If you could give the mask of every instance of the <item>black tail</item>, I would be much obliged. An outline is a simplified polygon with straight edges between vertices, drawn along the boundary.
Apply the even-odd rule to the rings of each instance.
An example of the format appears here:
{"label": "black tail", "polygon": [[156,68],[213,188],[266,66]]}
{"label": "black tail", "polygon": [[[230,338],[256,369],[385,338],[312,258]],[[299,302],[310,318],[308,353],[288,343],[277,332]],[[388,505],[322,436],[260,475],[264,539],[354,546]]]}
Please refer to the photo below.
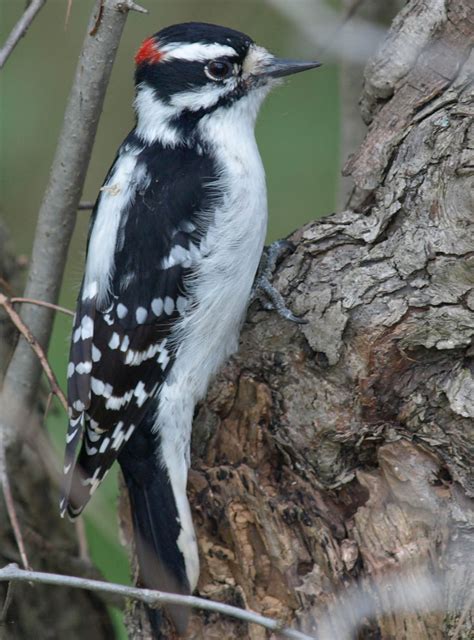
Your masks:
{"label": "black tail", "polygon": [[[119,460],[129,492],[133,520],[135,543],[139,565],[141,585],[148,588],[182,594],[190,594],[191,590],[185,564],[185,559],[178,545],[178,539],[182,531],[181,519],[168,473],[159,459],[160,443],[159,436],[151,431],[153,414],[148,413],[119,456]],[[180,635],[184,634],[188,623],[189,609],[175,605],[167,605],[166,611]],[[149,619],[156,637],[160,639],[160,613],[154,609],[148,609]]]}

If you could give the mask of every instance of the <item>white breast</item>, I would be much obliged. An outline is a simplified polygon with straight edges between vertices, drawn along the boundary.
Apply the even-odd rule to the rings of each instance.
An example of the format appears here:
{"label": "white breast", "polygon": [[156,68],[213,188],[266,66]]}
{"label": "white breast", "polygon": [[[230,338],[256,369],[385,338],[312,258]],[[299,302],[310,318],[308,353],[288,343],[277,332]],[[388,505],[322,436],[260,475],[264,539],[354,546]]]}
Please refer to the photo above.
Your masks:
{"label": "white breast", "polygon": [[192,287],[194,304],[175,329],[172,337],[179,346],[174,364],[166,382],[161,387],[155,427],[160,431],[162,464],[167,468],[176,501],[183,533],[178,543],[185,560],[187,574],[193,588],[197,580],[199,569],[197,550],[190,512],[186,497],[186,485],[192,422],[195,403],[205,395],[210,380],[230,354],[237,349],[240,329],[246,310],[253,282],[263,248],[267,222],[267,202],[264,170],[254,136],[254,123],[258,108],[266,93],[262,90],[261,95],[252,96],[253,103],[249,105],[239,100],[232,108],[219,110],[201,120],[199,133],[206,142],[212,141],[212,147],[220,172],[218,188],[223,194],[218,210],[212,213],[212,221],[205,240],[206,251],[201,253]]}
{"label": "white breast", "polygon": [[186,380],[186,391],[196,401],[205,394],[210,378],[230,354],[237,349],[239,332],[264,244],[267,222],[267,207],[265,174],[254,136],[253,118],[243,117],[239,111],[245,108],[248,115],[248,107],[240,101],[230,109],[222,109],[203,119],[200,126],[203,139],[210,141],[221,173],[219,184],[223,197],[206,236],[208,255],[201,260],[195,280],[194,298],[196,302],[194,311],[185,318],[178,330],[179,350],[173,371],[175,380],[180,381]]}
{"label": "white breast", "polygon": [[[205,395],[210,379],[229,356],[237,349],[240,329],[246,310],[253,282],[263,248],[267,223],[267,202],[264,170],[254,136],[254,121],[258,106],[253,110],[239,100],[232,108],[220,110],[202,119],[199,130],[203,139],[212,142],[212,148],[220,170],[219,187],[223,195],[206,237],[207,254],[199,262],[192,287],[194,306],[176,327],[172,338],[179,345],[174,365],[167,381],[161,389],[157,425],[164,440],[173,428],[171,422],[182,440],[179,449],[187,456],[193,409],[196,402]],[[242,108],[247,117],[242,117]],[[178,443],[174,439],[173,447]]]}

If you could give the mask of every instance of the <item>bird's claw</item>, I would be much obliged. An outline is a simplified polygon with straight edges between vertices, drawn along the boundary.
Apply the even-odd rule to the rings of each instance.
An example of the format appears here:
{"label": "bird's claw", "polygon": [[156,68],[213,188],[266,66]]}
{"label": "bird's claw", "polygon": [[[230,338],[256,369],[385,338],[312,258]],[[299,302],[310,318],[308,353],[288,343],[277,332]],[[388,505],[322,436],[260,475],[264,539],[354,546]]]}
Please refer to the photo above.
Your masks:
{"label": "bird's claw", "polygon": [[295,247],[292,243],[286,240],[279,240],[274,242],[269,246],[265,248],[257,273],[251,296],[251,301],[258,299],[265,310],[275,310],[279,315],[287,320],[300,324],[306,324],[307,320],[294,315],[292,311],[286,306],[284,298],[276,288],[270,282],[279,261],[287,251],[294,251]]}

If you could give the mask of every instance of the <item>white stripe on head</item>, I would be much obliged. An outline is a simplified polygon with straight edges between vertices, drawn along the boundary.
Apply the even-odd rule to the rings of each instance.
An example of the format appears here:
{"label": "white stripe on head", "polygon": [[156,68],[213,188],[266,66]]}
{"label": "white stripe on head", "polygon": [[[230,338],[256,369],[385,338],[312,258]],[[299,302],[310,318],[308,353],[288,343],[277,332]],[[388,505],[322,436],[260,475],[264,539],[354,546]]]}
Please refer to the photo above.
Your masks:
{"label": "white stripe on head", "polygon": [[159,46],[159,50],[163,55],[165,60],[169,58],[192,61],[203,61],[217,58],[225,56],[234,56],[238,55],[236,51],[233,47],[216,43],[211,44],[207,43],[201,43],[197,42],[184,44],[180,43],[170,43],[163,46]]}

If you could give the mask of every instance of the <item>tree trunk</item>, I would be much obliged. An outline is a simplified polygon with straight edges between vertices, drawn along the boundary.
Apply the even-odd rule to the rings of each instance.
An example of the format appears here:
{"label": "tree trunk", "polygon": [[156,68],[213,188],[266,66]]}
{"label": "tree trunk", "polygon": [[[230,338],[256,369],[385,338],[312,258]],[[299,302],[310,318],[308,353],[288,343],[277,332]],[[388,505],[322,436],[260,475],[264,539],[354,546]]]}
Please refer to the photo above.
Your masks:
{"label": "tree trunk", "polygon": [[[339,68],[340,107],[341,117],[340,127],[341,131],[340,150],[341,162],[345,162],[346,158],[356,150],[362,142],[367,130],[367,126],[362,119],[358,103],[363,83],[364,65],[355,55],[353,59],[346,57],[342,59]],[[403,4],[403,0],[385,0],[381,2],[377,0],[343,0],[342,4],[348,20],[352,20],[353,17],[362,18],[372,24],[387,28],[390,23]],[[338,196],[338,208],[345,208],[354,183],[349,176],[345,176],[341,173],[339,181]],[[374,40],[372,53],[374,54],[379,42]]]}
{"label": "tree trunk", "polygon": [[[9,442],[6,454],[6,469],[11,485],[15,507],[29,562],[33,569],[98,578],[98,573],[87,559],[80,558],[75,530],[69,522],[59,519],[59,498],[58,481],[54,482],[55,462],[50,456],[49,443],[43,429],[40,408],[30,414],[28,423],[17,425],[14,439]],[[7,584],[2,582],[0,586],[0,639],[5,640],[54,640],[58,638],[105,640],[113,637],[113,631],[105,605],[97,595],[85,591],[40,585],[16,584],[11,587],[11,600],[7,606]],[[0,277],[1,289],[14,295],[19,285],[19,267],[7,245],[7,234],[0,220]],[[0,567],[13,562],[22,565],[3,497],[0,497]],[[0,307],[0,381],[17,335],[11,323]],[[0,455],[0,475],[2,462]]]}
{"label": "tree trunk", "polygon": [[[308,325],[294,325],[253,305],[242,335],[241,349],[221,373],[198,412],[194,425],[192,469],[189,486],[201,556],[199,595],[251,608],[323,639],[344,640],[356,628],[360,638],[428,640],[472,638],[474,481],[471,470],[474,439],[474,364],[471,340],[474,333],[474,239],[472,233],[474,154],[474,54],[474,9],[471,0],[412,0],[398,15],[384,45],[367,67],[361,106],[369,128],[364,142],[345,168],[356,184],[348,210],[302,228],[291,237],[298,249],[281,264],[275,283],[295,313],[305,316]],[[268,632],[214,615],[195,613],[192,618],[190,637],[265,639]],[[148,637],[132,631],[140,622],[130,615],[131,637]]]}

